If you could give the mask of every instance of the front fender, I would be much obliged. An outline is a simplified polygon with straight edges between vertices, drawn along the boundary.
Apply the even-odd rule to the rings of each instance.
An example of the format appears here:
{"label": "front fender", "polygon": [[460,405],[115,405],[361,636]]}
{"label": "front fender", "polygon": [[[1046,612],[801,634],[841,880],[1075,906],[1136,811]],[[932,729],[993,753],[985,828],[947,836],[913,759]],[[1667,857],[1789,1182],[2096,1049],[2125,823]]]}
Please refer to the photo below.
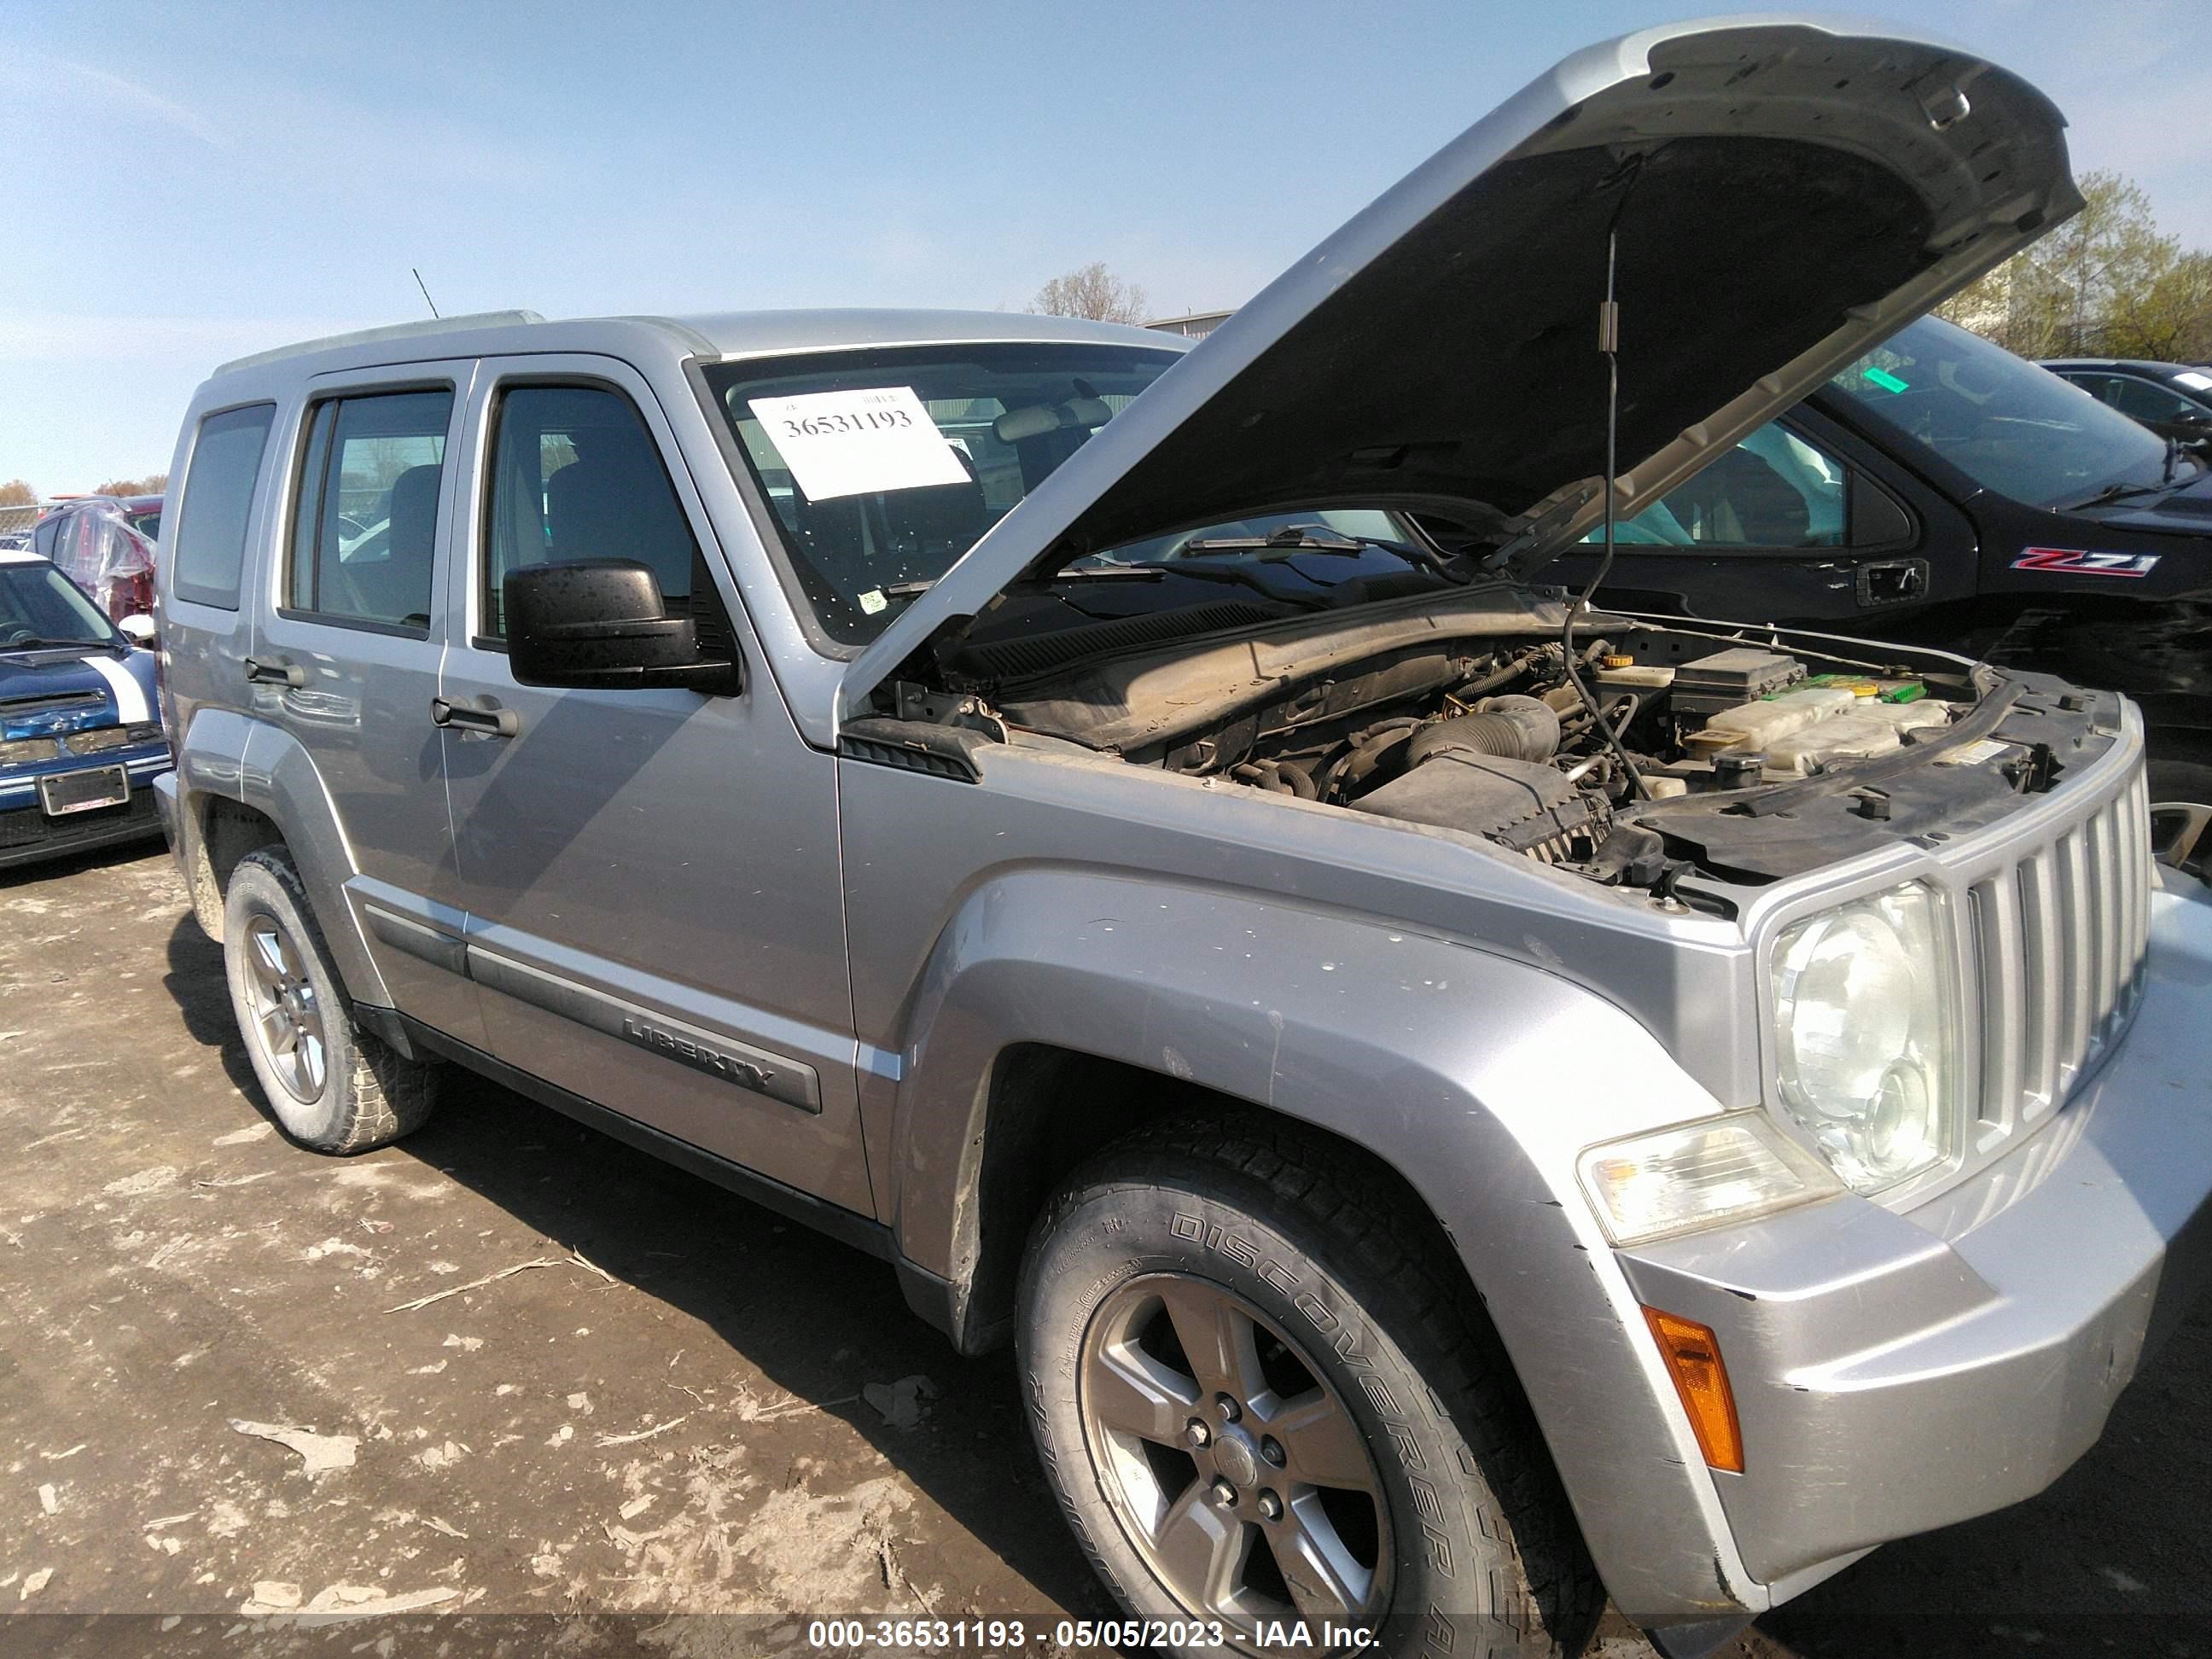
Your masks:
{"label": "front fender", "polygon": [[1190,1082],[1310,1124],[1370,1148],[1397,1170],[1442,1223],[1512,1357],[1610,1593],[1630,1616],[1651,1622],[1765,1606],[1765,1594],[1742,1570],[1691,1430],[1647,1337],[1634,1297],[1575,1184],[1574,1157],[1591,1142],[1719,1109],[1640,1024],[1590,991],[1539,969],[1403,928],[1275,902],[1266,896],[1133,874],[1034,866],[992,878],[969,895],[943,933],[907,1009],[892,1138],[893,1213],[901,1255],[958,1288],[975,1273],[981,1243],[978,1194],[996,1059],[1012,1044],[1047,1043]]}

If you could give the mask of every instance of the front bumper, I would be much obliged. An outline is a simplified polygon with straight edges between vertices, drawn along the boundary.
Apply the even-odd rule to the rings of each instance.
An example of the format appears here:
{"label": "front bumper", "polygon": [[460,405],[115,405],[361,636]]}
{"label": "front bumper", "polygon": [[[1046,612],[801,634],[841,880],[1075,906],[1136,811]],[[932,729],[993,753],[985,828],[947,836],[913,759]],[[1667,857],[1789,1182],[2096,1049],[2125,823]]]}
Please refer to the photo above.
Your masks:
{"label": "front bumper", "polygon": [[130,799],[119,805],[58,817],[48,817],[40,808],[33,778],[12,778],[0,784],[0,870],[118,843],[158,836],[163,832],[154,787],[157,779],[167,775],[170,763],[166,750],[152,756],[127,755],[114,762],[102,761],[99,764],[124,764],[130,780]]}
{"label": "front bumper", "polygon": [[1974,1178],[1903,1214],[1850,1198],[1622,1254],[1621,1263],[1640,1301],[1705,1323],[1715,1331],[1735,1391],[1746,1444],[1746,1473],[1712,1476],[1746,1568],[1780,1601],[1869,1547],[1988,1512],[2042,1491],[2096,1441],[2114,1400],[2212,1263],[2212,1033],[2204,1018],[2212,978],[2212,891],[2169,872],[2154,905],[2145,990],[2131,1029],[2061,1113]]}

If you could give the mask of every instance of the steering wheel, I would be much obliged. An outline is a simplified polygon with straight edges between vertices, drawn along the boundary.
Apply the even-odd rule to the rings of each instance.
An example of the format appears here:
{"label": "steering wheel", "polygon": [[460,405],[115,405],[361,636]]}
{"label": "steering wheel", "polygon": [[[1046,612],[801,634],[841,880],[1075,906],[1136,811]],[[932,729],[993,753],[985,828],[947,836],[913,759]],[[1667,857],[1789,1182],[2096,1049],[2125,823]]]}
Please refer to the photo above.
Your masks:
{"label": "steering wheel", "polygon": [[0,638],[0,644],[12,645],[40,637],[34,630],[27,626],[17,625],[5,629],[4,638]]}

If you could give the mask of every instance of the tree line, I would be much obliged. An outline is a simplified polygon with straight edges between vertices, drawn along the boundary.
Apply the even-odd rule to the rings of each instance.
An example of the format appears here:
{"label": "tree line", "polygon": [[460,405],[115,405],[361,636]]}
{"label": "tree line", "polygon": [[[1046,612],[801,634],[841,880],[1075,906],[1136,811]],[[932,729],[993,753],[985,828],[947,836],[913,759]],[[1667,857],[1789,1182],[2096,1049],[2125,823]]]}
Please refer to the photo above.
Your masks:
{"label": "tree line", "polygon": [[2212,359],[2212,252],[2185,248],[2179,237],[2160,232],[2148,193],[2113,170],[2095,170],[2079,177],[2085,205],[2080,213],[1937,307],[1939,313],[2027,359],[2087,356],[2194,362]]}
{"label": "tree line", "polygon": [[[91,494],[118,498],[163,494],[168,478],[164,471],[134,479],[115,479],[100,483]],[[20,477],[0,483],[0,507],[35,505],[42,497],[31,483]]]}

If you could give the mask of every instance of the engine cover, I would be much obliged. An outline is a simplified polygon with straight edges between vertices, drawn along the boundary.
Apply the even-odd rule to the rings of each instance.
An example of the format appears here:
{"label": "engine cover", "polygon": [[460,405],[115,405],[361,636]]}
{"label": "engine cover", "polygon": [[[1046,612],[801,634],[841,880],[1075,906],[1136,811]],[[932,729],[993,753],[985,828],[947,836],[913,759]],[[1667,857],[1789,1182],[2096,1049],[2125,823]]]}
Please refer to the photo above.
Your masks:
{"label": "engine cover", "polygon": [[1601,812],[1556,769],[1545,763],[1480,754],[1464,748],[1438,749],[1400,777],[1352,803],[1360,811],[1480,835],[1511,849],[1551,863],[1573,856],[1575,840],[1593,841],[1604,828]]}

